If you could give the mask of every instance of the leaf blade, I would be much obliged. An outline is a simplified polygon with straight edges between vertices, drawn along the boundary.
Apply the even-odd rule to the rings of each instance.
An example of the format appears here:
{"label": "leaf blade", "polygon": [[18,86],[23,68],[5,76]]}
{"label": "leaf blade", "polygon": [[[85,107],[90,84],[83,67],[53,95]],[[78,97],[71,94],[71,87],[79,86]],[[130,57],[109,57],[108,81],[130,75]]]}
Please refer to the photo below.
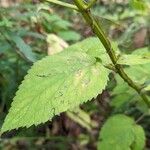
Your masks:
{"label": "leaf blade", "polygon": [[135,150],[143,149],[145,145],[145,135],[143,130],[141,126],[135,124],[134,120],[129,117],[128,117],[125,115],[117,114],[119,115],[115,115],[109,118],[104,125],[101,130],[99,138],[98,149],[99,150],[103,149],[108,150],[112,149],[113,150],[131,150],[131,148]]}
{"label": "leaf blade", "polygon": [[119,58],[117,62],[118,64],[129,65],[136,65],[150,63],[150,53],[147,54],[139,55],[132,54],[128,55],[123,55]]}
{"label": "leaf blade", "polygon": [[20,37],[15,35],[11,35],[12,41],[14,42],[21,53],[22,54],[26,57],[29,61],[34,62],[36,61],[35,52],[34,54],[30,46],[24,42],[24,40]]}
{"label": "leaf blade", "polygon": [[103,67],[100,63],[96,63],[96,59],[82,52],[78,52],[70,51],[66,50],[66,51],[56,54],[58,55],[49,56],[37,62],[33,65],[32,69],[29,70],[28,74],[25,79],[20,86],[18,91],[13,101],[12,106],[7,117],[6,118],[1,130],[3,132],[16,128],[23,127],[29,127],[34,124],[35,125],[45,122],[52,119],[54,115],[57,115],[67,110],[77,106],[97,96],[98,93],[102,91],[105,87],[107,83],[109,73],[107,69]]}

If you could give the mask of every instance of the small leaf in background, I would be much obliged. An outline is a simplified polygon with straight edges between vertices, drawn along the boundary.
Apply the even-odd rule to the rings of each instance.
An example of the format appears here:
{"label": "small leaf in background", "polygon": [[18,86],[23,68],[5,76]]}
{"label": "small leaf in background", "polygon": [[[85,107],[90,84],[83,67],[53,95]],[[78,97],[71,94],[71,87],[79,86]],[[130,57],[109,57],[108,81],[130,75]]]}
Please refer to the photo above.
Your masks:
{"label": "small leaf in background", "polygon": [[21,127],[29,127],[32,125],[37,125],[45,122],[52,119],[55,115],[59,115],[60,113],[68,110],[78,106],[83,103],[97,96],[104,89],[107,84],[109,72],[100,62],[97,62],[95,58],[79,49],[76,51],[72,50],[68,47],[65,51],[51,56],[47,56],[47,57],[35,63],[28,73],[24,80],[20,86],[18,91],[14,99],[8,115],[7,116],[4,122],[1,132],[5,132],[5,131]]}
{"label": "small leaf in background", "polygon": [[[111,95],[112,95],[111,102],[110,101],[111,106],[113,106],[115,112],[121,111],[119,110],[125,110],[120,112],[123,112],[127,110],[128,112],[131,105],[132,106],[133,103],[137,109],[138,108],[139,111],[143,113],[146,112],[147,112],[148,108],[139,96],[136,92],[132,89],[116,74],[115,76],[116,82],[117,83],[114,89],[112,90]],[[150,77],[150,63],[145,63],[147,64],[135,65],[129,66],[124,68],[126,73],[127,73],[130,78],[135,82],[141,85],[144,85],[146,91],[147,90],[148,92],[148,88]],[[141,55],[146,53],[149,50],[146,48],[141,48],[143,49],[136,50],[131,54],[137,54]]]}
{"label": "small leaf in background", "polygon": [[65,41],[54,34],[48,34],[47,37],[46,42],[47,40],[48,46],[48,55],[52,55],[57,53],[63,51],[63,49],[68,47],[69,46]]}
{"label": "small leaf in background", "polygon": [[7,43],[5,41],[2,45],[2,43],[0,43],[0,54],[3,53],[4,53],[9,49],[12,47]]}
{"label": "small leaf in background", "polygon": [[33,53],[31,47],[27,44],[26,44],[22,38],[18,36],[12,35],[11,38],[15,43],[19,50],[23,55],[25,57],[30,61],[33,62],[37,61],[36,60],[35,54]]}
{"label": "small leaf in background", "polygon": [[108,32],[111,26],[115,26],[119,28],[120,27],[122,27],[121,24],[120,24],[115,20],[113,20],[107,17],[106,18],[101,16],[94,15],[94,17],[96,20],[99,25],[100,23],[100,27],[101,25],[102,27],[106,33]]}
{"label": "small leaf in background", "polygon": [[146,91],[150,91],[150,84],[148,85],[144,88]]}
{"label": "small leaf in background", "polygon": [[114,96],[111,101],[110,104],[114,109],[118,111],[119,109],[119,111],[127,109],[126,108],[126,106],[130,105],[130,103],[134,100],[132,100],[133,98],[134,97],[130,94],[126,92],[125,93],[119,94]]}
{"label": "small leaf in background", "polygon": [[25,35],[38,39],[45,40],[45,38],[42,34],[30,31],[26,31],[25,33],[27,33]]}
{"label": "small leaf in background", "polygon": [[13,23],[5,17],[3,17],[2,22],[0,19],[0,27],[4,27],[2,26],[7,27],[11,28]]}
{"label": "small leaf in background", "polygon": [[117,62],[118,64],[129,65],[136,65],[150,63],[150,53],[145,53],[147,54],[138,55],[132,54],[128,55],[124,55],[120,56]]}
{"label": "small leaf in background", "polygon": [[144,0],[130,0],[130,4],[134,9],[142,11],[146,11],[148,8],[146,4],[146,1]]}
{"label": "small leaf in background", "polygon": [[134,120],[127,116],[123,115],[114,115],[114,116],[109,118],[104,125],[101,130],[100,133],[98,145],[98,150],[136,150],[140,150],[144,149],[145,143],[145,134],[143,128],[140,126],[135,124]]}
{"label": "small leaf in background", "polygon": [[67,31],[62,31],[58,32],[58,35],[62,38],[67,41],[77,41],[81,39],[81,35],[74,31],[69,31],[71,30]]}
{"label": "small leaf in background", "polygon": [[54,23],[55,25],[56,26],[60,28],[61,29],[67,30],[68,28],[72,26],[72,25],[69,21],[61,19],[59,20]]}
{"label": "small leaf in background", "polygon": [[[43,20],[42,25],[43,23],[45,27],[50,31],[55,31],[56,34],[58,31],[64,30],[68,30],[71,26],[72,28],[72,24],[68,21],[63,19],[57,15],[55,14],[50,14],[43,11],[41,12],[40,13],[41,19]],[[48,21],[50,24],[50,25],[47,23]]]}
{"label": "small leaf in background", "polygon": [[[133,52],[131,53],[133,54],[124,55],[120,56],[120,58],[118,60],[118,64],[131,65],[133,67],[132,65],[142,65],[144,67],[143,65],[145,64],[146,65],[148,63],[150,63],[150,52],[148,47],[145,47],[137,49]],[[132,68],[131,72],[133,70]],[[136,74],[132,75],[135,76],[135,75]],[[145,72],[144,69],[143,71]],[[146,68],[145,70],[147,70]],[[137,67],[138,69],[138,66]],[[140,66],[139,67],[140,69]]]}
{"label": "small leaf in background", "polygon": [[80,125],[84,128],[85,128],[89,131],[91,132],[92,130],[92,128],[98,127],[97,121],[96,123],[95,121],[91,119],[89,114],[83,110],[79,108],[76,108],[67,112],[68,117],[69,117],[74,121]]}

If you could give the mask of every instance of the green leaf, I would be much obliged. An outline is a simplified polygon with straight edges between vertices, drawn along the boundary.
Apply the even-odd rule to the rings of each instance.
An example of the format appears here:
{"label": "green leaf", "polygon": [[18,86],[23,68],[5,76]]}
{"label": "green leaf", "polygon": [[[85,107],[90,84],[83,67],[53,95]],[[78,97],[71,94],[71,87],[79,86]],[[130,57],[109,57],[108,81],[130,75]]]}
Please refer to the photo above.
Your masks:
{"label": "green leaf", "polygon": [[[136,108],[143,112],[147,112],[148,108],[136,92],[131,88],[120,78],[118,74],[116,74],[115,77],[117,83],[115,88],[113,89],[112,94],[112,100],[110,104],[114,107],[114,111],[120,112],[120,110],[124,109],[124,111],[129,111],[129,106],[132,104],[134,104]],[[149,85],[150,77],[150,63],[145,63],[147,64],[142,64],[129,66],[124,68],[126,73],[127,73],[130,78],[135,82],[137,82],[137,83],[145,86],[145,90],[146,90],[150,89],[148,86]],[[132,54],[137,55],[142,55],[147,53],[148,54],[149,52],[148,47],[144,47],[146,48],[141,48],[134,51]]]}
{"label": "green leaf", "polygon": [[150,84],[148,85],[144,88],[146,91],[150,91]]}
{"label": "green leaf", "polygon": [[8,18],[4,17],[3,16],[2,21],[0,19],[0,27],[4,27],[2,26],[7,27],[11,28],[12,27],[12,23]]}
{"label": "green leaf", "polygon": [[[121,112],[128,111],[129,111],[129,106],[133,104],[134,104],[136,108],[137,108],[142,112],[147,112],[148,108],[143,101],[135,91],[127,85],[128,84],[124,82],[119,75],[116,75],[115,77],[117,82],[116,86],[113,90],[112,93],[111,106],[115,107],[114,108],[114,111],[119,111],[123,109],[124,111]],[[145,64],[143,65],[136,65],[126,68],[125,67],[125,71],[133,81],[137,82],[138,84],[145,85],[150,78],[150,68],[149,66],[150,64]],[[147,89],[146,87],[145,91]]]}
{"label": "green leaf", "polygon": [[146,11],[148,8],[146,4],[145,0],[130,0],[130,3],[133,8],[137,10],[144,11]]}
{"label": "green leaf", "polygon": [[144,131],[142,127],[138,125],[134,126],[134,128],[135,140],[132,146],[132,149],[135,150],[142,150],[143,149],[145,145],[145,142],[146,138],[145,140],[145,135]]}
{"label": "green leaf", "polygon": [[67,41],[76,41],[80,40],[81,37],[80,34],[79,34],[76,32],[70,30],[68,31],[62,31],[58,32],[58,35],[62,38]]}
{"label": "green leaf", "polygon": [[[94,56],[93,57],[101,59],[101,60],[103,64],[107,64],[111,63],[111,61],[107,54],[105,49],[104,47],[98,38],[94,37],[91,37],[87,39],[82,41],[83,42],[80,42],[69,47],[68,50],[73,51],[78,51],[76,50],[84,52],[90,55],[90,56]],[[116,44],[114,43],[111,44],[113,45],[111,46],[116,47]]]}
{"label": "green leaf", "polygon": [[15,43],[22,55],[28,59],[29,61],[34,62],[36,61],[36,59],[35,55],[32,51],[31,47],[27,44],[26,44],[22,38],[18,36],[12,35],[11,37],[12,39]]}
{"label": "green leaf", "polygon": [[126,92],[125,93],[119,94],[112,98],[112,102],[111,100],[110,105],[114,108],[119,111],[122,110],[124,110],[126,107],[127,106],[130,104],[129,101],[130,103],[133,98],[133,96]]}
{"label": "green leaf", "polygon": [[118,64],[131,65],[136,65],[150,63],[150,52],[145,54],[139,55],[132,54],[128,55],[122,55],[117,62]]}
{"label": "green leaf", "polygon": [[76,108],[67,112],[68,117],[69,117],[74,121],[80,125],[84,128],[88,130],[90,132],[92,131],[92,127],[93,128],[99,127],[98,126],[97,122],[93,121],[90,116],[90,114],[89,114],[83,110],[79,108],[76,107]]}
{"label": "green leaf", "polygon": [[104,150],[129,150],[130,145],[133,143],[134,139],[134,135],[132,129],[133,120],[123,115],[117,115],[110,118],[109,118],[102,128],[99,139],[101,141],[98,144],[98,149],[101,150],[101,149]]}
{"label": "green leaf", "polygon": [[114,116],[109,118],[104,125],[101,130],[99,138],[98,146],[98,150],[131,150],[131,146],[132,148],[132,150],[141,150],[144,148],[145,144],[145,137],[143,129],[139,126],[135,124],[135,123],[131,118],[124,115],[116,115]]}
{"label": "green leaf", "polygon": [[13,101],[12,106],[6,118],[2,128],[1,132],[5,132],[5,131],[21,127],[28,127],[34,124],[36,125],[51,120],[54,116],[59,114],[69,109],[72,109],[77,106],[97,96],[105,87],[107,83],[109,71],[105,68],[103,66],[101,63],[97,62],[95,58],[91,56],[84,52],[80,52],[79,49],[75,51],[69,48],[64,51],[60,53],[47,57],[35,63],[31,69],[29,70],[28,74],[25,79],[20,86],[18,91]]}
{"label": "green leaf", "polygon": [[111,26],[115,26],[120,27],[122,26],[118,23],[118,20],[113,20],[109,18],[111,16],[107,17],[103,17],[98,15],[94,15],[94,17],[99,25],[102,26],[103,30],[104,29],[106,33],[108,32]]}
{"label": "green leaf", "polygon": [[3,53],[4,53],[9,49],[12,47],[7,43],[3,41],[4,42],[0,43],[0,54]]}

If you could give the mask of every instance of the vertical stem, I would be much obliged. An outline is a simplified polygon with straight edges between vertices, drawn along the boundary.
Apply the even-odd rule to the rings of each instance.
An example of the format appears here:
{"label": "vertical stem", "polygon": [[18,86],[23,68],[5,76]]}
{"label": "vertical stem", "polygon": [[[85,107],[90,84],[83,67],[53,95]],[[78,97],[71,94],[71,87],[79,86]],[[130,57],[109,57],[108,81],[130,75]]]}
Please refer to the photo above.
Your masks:
{"label": "vertical stem", "polygon": [[75,5],[77,6],[79,10],[82,15],[93,31],[97,36],[100,40],[105,48],[111,60],[115,67],[117,72],[124,81],[131,87],[135,90],[147,105],[150,109],[150,102],[149,100],[143,91],[141,86],[136,84],[124,71],[123,67],[121,65],[117,64],[117,57],[114,51],[108,38],[105,34],[101,27],[97,22],[93,16],[92,17],[91,13],[89,9],[86,9],[85,3],[81,0],[74,0]]}

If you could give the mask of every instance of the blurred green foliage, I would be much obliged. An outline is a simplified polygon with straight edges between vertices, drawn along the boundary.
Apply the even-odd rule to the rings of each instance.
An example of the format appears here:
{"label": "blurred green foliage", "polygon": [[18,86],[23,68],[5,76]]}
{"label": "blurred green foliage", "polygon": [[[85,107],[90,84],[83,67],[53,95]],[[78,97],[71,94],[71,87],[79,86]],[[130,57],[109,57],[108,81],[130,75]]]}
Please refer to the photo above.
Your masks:
{"label": "blurred green foliage", "polygon": [[[33,62],[38,60],[47,55],[48,47],[47,36],[52,33],[61,38],[69,44],[74,43],[82,38],[82,37],[91,35],[91,33],[85,24],[81,22],[81,18],[77,13],[63,8],[57,7],[56,8],[52,5],[39,3],[33,4],[30,0],[29,2],[25,2],[6,8],[0,6],[0,126],[2,125],[4,118],[8,112],[11,103],[17,89]],[[107,2],[99,1],[92,11],[103,25],[104,29],[111,38],[115,39],[119,46],[121,52],[128,53],[132,52],[137,53],[143,51],[149,51],[150,41],[150,21],[149,17],[150,11],[150,6],[149,2],[145,0],[146,3],[142,3],[137,0],[132,0],[129,2],[114,3],[112,0]],[[73,147],[83,149],[85,148],[94,150],[97,142],[98,128],[94,127],[88,131],[90,127],[85,131],[84,129],[86,125],[77,118],[71,115],[73,121],[81,125],[75,130],[76,125],[74,125],[70,119],[69,122],[66,118],[62,121],[56,119],[53,124],[51,123],[39,126],[38,130],[32,127],[26,132],[23,128],[17,132],[12,132],[3,136],[7,139],[0,141],[0,149],[23,149],[22,145],[28,149],[43,149],[73,149]],[[99,124],[110,114],[123,113],[130,115],[137,119],[144,113],[145,115],[139,123],[145,128],[147,139],[147,147],[149,146],[150,132],[149,127],[150,123],[147,108],[140,100],[136,93],[125,84],[119,76],[110,75],[111,81],[106,91],[93,102],[93,101],[83,105],[83,109],[89,117],[85,117]],[[145,87],[149,86],[150,75],[149,64],[130,67],[126,66],[125,67],[126,72],[136,81],[141,83]],[[68,128],[70,123],[73,127],[70,133]],[[144,49],[140,49],[136,52],[136,48],[147,47]],[[59,127],[62,126],[63,130],[58,130]],[[9,140],[6,138],[14,136]],[[150,95],[149,91],[146,92]],[[84,33],[83,30],[87,30]],[[69,133],[69,139],[67,133]]]}

